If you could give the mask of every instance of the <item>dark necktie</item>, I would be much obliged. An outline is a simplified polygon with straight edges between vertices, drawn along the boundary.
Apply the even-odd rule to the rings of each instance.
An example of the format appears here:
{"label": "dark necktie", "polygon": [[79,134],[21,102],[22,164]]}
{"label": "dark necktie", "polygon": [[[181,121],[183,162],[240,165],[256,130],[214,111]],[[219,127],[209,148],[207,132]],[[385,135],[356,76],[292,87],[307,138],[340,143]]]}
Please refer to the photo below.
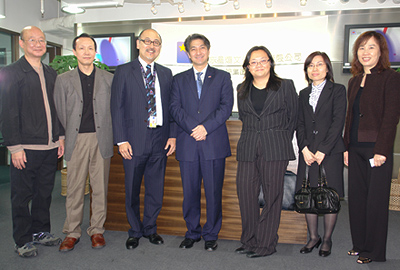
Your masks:
{"label": "dark necktie", "polygon": [[202,89],[202,85],[201,74],[202,76],[203,72],[198,72],[197,74],[196,72],[197,78],[197,86],[198,98],[200,99]]}
{"label": "dark necktie", "polygon": [[156,108],[155,89],[154,75],[151,72],[151,65],[147,65],[146,67],[145,78],[146,89],[147,93],[148,106],[148,115],[147,126],[150,127],[150,119],[152,116],[156,117]]}

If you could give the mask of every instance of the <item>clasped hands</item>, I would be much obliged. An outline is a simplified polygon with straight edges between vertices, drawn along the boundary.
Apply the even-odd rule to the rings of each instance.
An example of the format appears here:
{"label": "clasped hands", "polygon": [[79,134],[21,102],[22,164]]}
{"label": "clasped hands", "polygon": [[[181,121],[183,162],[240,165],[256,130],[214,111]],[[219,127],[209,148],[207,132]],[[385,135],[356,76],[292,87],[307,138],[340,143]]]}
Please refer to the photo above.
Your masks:
{"label": "clasped hands", "polygon": [[193,129],[192,128],[192,132],[190,136],[193,137],[196,141],[200,141],[205,140],[208,133],[207,132],[207,131],[203,125],[199,125]]}
{"label": "clasped hands", "polygon": [[[117,147],[119,147],[119,151],[122,157],[125,159],[131,160],[133,155],[133,152],[132,147],[129,142],[124,142]],[[167,150],[169,147],[169,150],[166,155],[168,156],[172,155],[175,151],[176,147],[176,138],[169,138],[167,141],[167,142],[164,149]]]}
{"label": "clasped hands", "polygon": [[324,159],[325,155],[325,154],[319,151],[318,151],[314,154],[309,150],[307,146],[305,147],[304,147],[302,151],[305,162],[310,167],[313,162],[317,162],[319,166],[320,165]]}

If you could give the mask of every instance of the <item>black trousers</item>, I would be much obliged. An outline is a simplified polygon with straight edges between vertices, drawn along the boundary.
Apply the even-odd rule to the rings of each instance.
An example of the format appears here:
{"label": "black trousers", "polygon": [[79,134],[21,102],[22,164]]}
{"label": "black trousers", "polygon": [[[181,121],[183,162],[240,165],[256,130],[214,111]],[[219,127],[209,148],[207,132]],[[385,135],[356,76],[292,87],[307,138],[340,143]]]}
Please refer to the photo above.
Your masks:
{"label": "black trousers", "polygon": [[10,170],[11,201],[12,209],[13,235],[15,243],[20,246],[32,241],[32,234],[39,232],[50,232],[50,207],[52,196],[51,194],[54,186],[55,174],[57,167],[57,156],[58,148],[50,150],[25,150],[27,161],[23,170],[16,169],[11,163]]}
{"label": "black trousers", "polygon": [[[242,225],[242,232],[241,239],[242,247],[261,255],[269,255],[276,252],[276,247],[278,240],[278,231],[282,207],[283,190],[284,182],[284,175],[288,164],[288,160],[274,161],[265,161],[262,155],[261,147],[258,147],[258,153],[255,161],[251,162],[239,161],[237,172],[237,191],[241,215]],[[258,197],[260,193],[260,186],[262,186],[264,196],[265,204],[261,212]]]}
{"label": "black trousers", "polygon": [[350,224],[351,233],[354,250],[359,252],[360,256],[369,258],[375,261],[386,261],[386,249],[388,225],[389,200],[393,163],[393,154],[386,157],[386,161],[382,166],[371,168],[369,159],[374,157],[372,148],[349,147],[349,180],[348,189]]}
{"label": "black trousers", "polygon": [[[161,128],[156,128],[152,129],[148,127],[146,135],[145,148],[143,155],[138,156],[134,155],[131,160],[123,159],[123,163],[125,172],[125,202],[127,217],[129,223],[131,227],[128,232],[129,236],[138,238],[156,233],[157,231],[156,220],[161,210],[163,199],[165,170],[167,159],[165,147],[161,135]],[[140,206],[140,197],[141,185],[143,177],[145,189],[144,200],[143,221],[141,221]]]}

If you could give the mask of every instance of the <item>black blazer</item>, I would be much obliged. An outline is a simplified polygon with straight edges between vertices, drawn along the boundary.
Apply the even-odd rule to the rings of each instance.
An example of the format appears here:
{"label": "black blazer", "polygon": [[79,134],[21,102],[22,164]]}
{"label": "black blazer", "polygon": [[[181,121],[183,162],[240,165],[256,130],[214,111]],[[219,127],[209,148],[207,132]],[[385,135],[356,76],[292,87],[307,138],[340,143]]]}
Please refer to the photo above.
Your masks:
{"label": "black blazer", "polygon": [[[113,132],[114,144],[127,141],[131,144],[134,156],[139,156],[143,154],[147,129],[147,99],[143,76],[140,66],[142,66],[137,58],[131,62],[117,67],[114,76],[111,89],[111,109]],[[159,64],[155,63],[156,75],[160,85],[163,114],[163,125],[161,128],[161,135],[162,145],[166,144],[168,138],[175,138],[175,129],[173,123],[170,124],[169,109],[170,95],[172,80],[172,74],[171,70]]]}
{"label": "black blazer", "polygon": [[294,131],[296,127],[298,108],[298,97],[292,80],[283,79],[281,86],[277,91],[269,91],[260,116],[255,111],[250,98],[251,93],[244,99],[238,98],[238,102],[239,118],[243,124],[240,138],[238,142],[237,151],[237,161],[255,161],[257,149],[256,148],[258,139],[261,139],[262,150],[266,161],[284,160],[295,160],[292,142]]}
{"label": "black blazer", "polygon": [[322,91],[318,101],[315,113],[314,113],[311,105],[309,105],[309,98],[312,86],[310,86],[300,91],[299,98],[299,109],[297,130],[296,133],[300,155],[304,147],[307,146],[311,152],[315,153],[319,151],[327,155],[329,155],[345,151],[345,147],[342,135],[345,119],[347,102],[346,99],[346,88],[342,85],[327,81]]}

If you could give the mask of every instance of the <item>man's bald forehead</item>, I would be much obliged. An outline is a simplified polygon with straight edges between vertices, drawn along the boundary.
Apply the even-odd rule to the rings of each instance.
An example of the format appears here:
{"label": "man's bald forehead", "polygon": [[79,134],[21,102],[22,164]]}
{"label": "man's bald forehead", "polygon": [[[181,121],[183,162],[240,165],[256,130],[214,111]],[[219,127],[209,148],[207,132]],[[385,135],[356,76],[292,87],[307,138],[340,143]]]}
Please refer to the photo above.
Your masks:
{"label": "man's bald forehead", "polygon": [[21,39],[24,39],[24,37],[27,33],[28,32],[32,30],[36,30],[40,31],[43,35],[45,38],[45,35],[41,29],[35,26],[27,26],[23,28],[20,34]]}
{"label": "man's bald forehead", "polygon": [[140,38],[142,38],[143,35],[149,32],[152,32],[157,34],[160,39],[161,42],[161,38],[160,34],[155,30],[150,28],[148,29],[143,30],[140,34],[139,37]]}

